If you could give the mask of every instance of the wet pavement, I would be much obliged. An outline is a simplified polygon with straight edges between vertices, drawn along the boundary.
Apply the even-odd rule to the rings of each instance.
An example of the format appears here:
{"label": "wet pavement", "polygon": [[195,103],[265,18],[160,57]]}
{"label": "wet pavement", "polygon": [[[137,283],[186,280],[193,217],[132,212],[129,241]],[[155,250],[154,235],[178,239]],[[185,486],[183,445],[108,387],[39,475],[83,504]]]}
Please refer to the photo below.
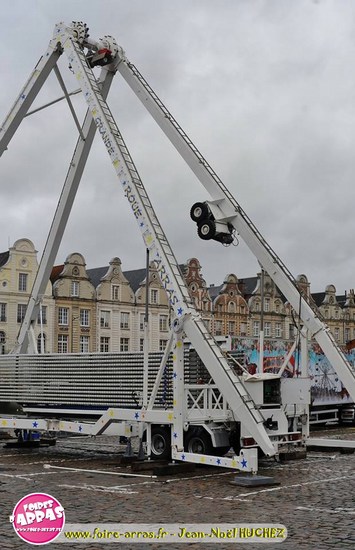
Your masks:
{"label": "wet pavement", "polygon": [[[198,466],[193,471],[156,477],[129,477],[131,466],[120,464],[119,455],[124,452],[125,446],[119,445],[114,438],[59,438],[56,446],[27,449],[4,448],[5,441],[0,441],[0,476],[1,510],[0,540],[2,549],[22,549],[30,546],[19,539],[8,519],[17,501],[29,493],[42,492],[54,496],[64,506],[67,523],[177,523],[181,524],[204,523],[212,525],[220,523],[271,523],[284,524],[288,530],[288,537],[284,543],[267,543],[266,548],[337,550],[355,548],[355,454],[343,454],[338,451],[326,452],[310,451],[305,459],[279,463],[271,459],[261,460],[259,474],[273,477],[280,485],[267,487],[243,487],[232,484],[238,474],[228,470]],[[250,543],[246,546],[234,543],[206,544],[199,543],[171,544],[139,544],[126,543],[121,548],[139,550],[152,548],[176,550],[205,548],[207,550],[216,547],[220,550],[243,547],[250,550],[264,548],[261,544]],[[355,427],[327,430],[323,435],[330,437],[342,437],[355,440]],[[102,543],[80,544],[77,548],[103,549]],[[64,545],[53,542],[48,548],[55,549],[71,548],[73,544]],[[143,471],[141,476],[150,476],[153,472]],[[121,546],[113,543],[109,548]]]}

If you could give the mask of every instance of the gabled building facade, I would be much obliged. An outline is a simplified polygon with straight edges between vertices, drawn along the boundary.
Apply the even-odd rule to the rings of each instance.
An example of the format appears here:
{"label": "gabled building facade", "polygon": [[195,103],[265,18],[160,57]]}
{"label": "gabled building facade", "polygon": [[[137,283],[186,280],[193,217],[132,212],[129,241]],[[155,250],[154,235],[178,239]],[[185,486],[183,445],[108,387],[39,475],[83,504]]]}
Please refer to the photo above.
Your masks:
{"label": "gabled building facade", "polygon": [[236,336],[247,336],[248,332],[249,308],[247,302],[240,292],[237,276],[233,274],[229,274],[225,278],[223,285],[219,289],[218,293],[214,299],[212,307],[213,315],[213,332],[215,336],[225,335]]}
{"label": "gabled building facade", "polygon": [[[97,313],[99,321],[97,326],[98,340],[98,350],[102,352],[132,352],[143,351],[146,295],[146,269],[123,272],[120,259],[116,257],[112,259],[108,267],[99,268],[88,270],[88,274],[96,289]],[[170,327],[170,313],[167,296],[159,277],[155,266],[152,262],[149,269],[148,292],[148,304],[149,328],[148,339],[150,351],[157,351],[165,349]]]}
{"label": "gabled building facade", "polygon": [[[37,253],[33,244],[29,239],[19,239],[5,252],[0,254],[0,354],[9,353],[16,345],[18,335],[26,310],[31,290],[38,270]],[[41,302],[40,312],[34,330],[38,350],[48,351],[53,348],[54,324],[54,309],[55,305],[52,293],[52,288],[49,282]]]}
{"label": "gabled building facade", "polygon": [[283,298],[280,292],[271,278],[265,271],[258,274],[256,287],[253,292],[248,301],[250,316],[250,336],[258,337],[262,328],[265,338],[283,338],[287,337],[286,322],[287,314]]}
{"label": "gabled building facade", "polygon": [[96,291],[86,272],[86,264],[83,256],[78,253],[72,253],[67,258],[64,265],[55,267],[52,272],[51,279],[53,287],[53,295],[55,302],[55,335],[53,351],[57,353],[84,353],[95,352],[97,348],[96,327],[97,322],[96,307]]}

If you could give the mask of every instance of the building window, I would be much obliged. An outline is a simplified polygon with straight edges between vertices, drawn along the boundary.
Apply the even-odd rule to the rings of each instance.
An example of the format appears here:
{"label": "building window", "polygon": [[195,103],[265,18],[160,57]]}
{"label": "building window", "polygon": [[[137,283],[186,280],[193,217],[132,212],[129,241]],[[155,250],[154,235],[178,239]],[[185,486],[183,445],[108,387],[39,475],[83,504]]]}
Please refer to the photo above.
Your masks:
{"label": "building window", "polygon": [[223,329],[223,324],[221,320],[216,320],[215,323],[215,335],[222,335]]}
{"label": "building window", "polygon": [[100,340],[100,352],[102,353],[106,353],[110,351],[110,338],[108,337],[101,337]]}
{"label": "building window", "polygon": [[167,344],[167,340],[165,339],[160,339],[159,342],[159,351],[165,351],[166,346]]}
{"label": "building window", "polygon": [[38,336],[37,341],[37,347],[38,353],[46,353],[46,335],[43,333],[42,333]]}
{"label": "building window", "polygon": [[347,342],[350,340],[350,330],[351,329],[347,328],[345,330],[345,336],[344,341]]}
{"label": "building window", "polygon": [[112,285],[111,290],[111,296],[112,300],[118,301],[119,299],[119,286],[117,285]]}
{"label": "building window", "polygon": [[140,322],[140,323],[139,327],[141,331],[144,330],[144,326],[145,314],[141,313],[140,314],[140,318],[139,316]]}
{"label": "building window", "polygon": [[269,312],[270,310],[270,301],[269,299],[265,299],[264,302],[264,310],[265,312]]}
{"label": "building window", "polygon": [[120,328],[123,329],[129,329],[129,315],[131,315],[127,312],[121,312]]}
{"label": "building window", "polygon": [[265,322],[264,327],[264,335],[268,337],[272,336],[271,335],[271,323],[269,322]]}
{"label": "building window", "polygon": [[103,328],[110,328],[110,311],[102,310],[100,312],[100,327]]}
{"label": "building window", "polygon": [[280,313],[280,304],[278,303],[276,303],[275,307],[275,311],[276,313]]}
{"label": "building window", "polygon": [[79,282],[77,281],[72,281],[71,284],[71,297],[79,297]]}
{"label": "building window", "polygon": [[228,312],[231,313],[235,313],[236,310],[235,303],[231,301],[231,302],[228,303]]}
{"label": "building window", "polygon": [[120,341],[120,351],[123,352],[128,352],[129,350],[129,338],[121,338]]}
{"label": "building window", "polygon": [[254,337],[258,337],[259,336],[260,328],[259,321],[254,321],[253,324],[253,335]]}
{"label": "building window", "polygon": [[89,336],[88,336],[84,335],[86,336],[80,336],[80,353],[89,353]]}
{"label": "building window", "polygon": [[68,335],[59,335],[58,338],[58,353],[68,353]]}
{"label": "building window", "polygon": [[68,320],[69,312],[68,308],[63,307],[59,307],[58,310],[58,324],[61,325],[68,325]]}
{"label": "building window", "polygon": [[236,325],[235,321],[229,321],[228,324],[228,334],[231,335],[235,335],[235,325]]}
{"label": "building window", "polygon": [[158,290],[156,289],[151,289],[150,296],[151,300],[151,304],[158,304]]}
{"label": "building window", "polygon": [[340,332],[339,328],[335,328],[334,331],[334,337],[336,341],[339,341],[340,336]]}
{"label": "building window", "polygon": [[0,354],[5,354],[5,341],[6,339],[5,332],[1,331],[0,332]]}
{"label": "building window", "polygon": [[142,337],[139,342],[139,351],[142,352],[144,351],[144,340]]}
{"label": "building window", "polygon": [[336,309],[335,312],[335,319],[339,319],[339,310]]}
{"label": "building window", "polygon": [[7,304],[5,303],[0,303],[0,321],[2,322],[6,322],[7,317],[6,316],[6,308]]}
{"label": "building window", "polygon": [[282,327],[281,323],[275,323],[275,337],[280,338],[282,337]]}
{"label": "building window", "polygon": [[246,336],[247,334],[247,327],[246,323],[241,323],[240,326],[240,335],[242,336]]}
{"label": "building window", "polygon": [[27,305],[22,304],[18,304],[17,307],[17,321],[18,323],[22,323],[26,313]]}
{"label": "building window", "polygon": [[19,273],[19,284],[18,288],[20,292],[26,292],[27,290],[27,288],[28,274],[23,273]]}
{"label": "building window", "polygon": [[90,323],[89,322],[89,310],[85,309],[81,309],[80,312],[80,325],[83,327],[89,327]]}
{"label": "building window", "polygon": [[159,330],[162,332],[168,331],[168,316],[166,315],[160,315],[159,318]]}
{"label": "building window", "polygon": [[38,313],[37,322],[38,325],[42,325],[47,324],[47,306],[41,306]]}

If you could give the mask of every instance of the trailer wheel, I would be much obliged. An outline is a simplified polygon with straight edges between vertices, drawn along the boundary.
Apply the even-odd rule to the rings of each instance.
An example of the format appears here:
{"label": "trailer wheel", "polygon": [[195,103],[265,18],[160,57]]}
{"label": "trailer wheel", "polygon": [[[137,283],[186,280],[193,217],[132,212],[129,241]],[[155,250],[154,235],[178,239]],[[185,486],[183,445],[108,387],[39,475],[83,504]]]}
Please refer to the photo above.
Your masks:
{"label": "trailer wheel", "polygon": [[198,236],[203,240],[209,240],[214,238],[216,234],[216,225],[214,221],[215,220],[208,219],[204,221],[203,221],[199,224],[198,225]]}
{"label": "trailer wheel", "polygon": [[213,447],[210,435],[202,428],[191,429],[191,432],[187,434],[186,441],[186,448],[187,452],[192,453],[211,455],[215,454],[215,448]]}
{"label": "trailer wheel", "polygon": [[241,448],[241,444],[240,440],[241,432],[240,424],[238,423],[237,423],[235,428],[232,429],[229,435],[229,441],[236,455],[239,455]]}
{"label": "trailer wheel", "polygon": [[230,449],[230,446],[220,446],[222,447],[217,447],[213,448],[213,450],[212,454],[216,456],[220,456],[221,457],[226,455]]}
{"label": "trailer wheel", "polygon": [[171,458],[171,437],[170,430],[163,426],[153,426],[151,434],[151,455],[153,459],[162,460]]}
{"label": "trailer wheel", "polygon": [[190,216],[193,221],[198,222],[202,221],[203,219],[208,217],[209,213],[209,211],[208,206],[204,203],[198,202],[193,205],[190,211]]}

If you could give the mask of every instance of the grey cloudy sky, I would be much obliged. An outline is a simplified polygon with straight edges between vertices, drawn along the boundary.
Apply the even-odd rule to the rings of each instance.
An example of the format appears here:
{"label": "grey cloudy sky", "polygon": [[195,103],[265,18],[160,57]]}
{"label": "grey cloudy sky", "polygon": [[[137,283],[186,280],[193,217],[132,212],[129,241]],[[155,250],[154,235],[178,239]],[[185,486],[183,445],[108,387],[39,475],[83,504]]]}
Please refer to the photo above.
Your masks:
{"label": "grey cloudy sky", "polygon": [[[48,44],[56,21],[84,20],[89,25],[92,38],[113,35],[243,207],[251,219],[294,275],[305,273],[311,281],[313,291],[322,291],[327,284],[334,283],[339,293],[355,286],[355,262],[353,246],[355,232],[354,203],[355,147],[355,3],[351,0],[126,0],[60,0],[17,0],[10,2],[1,1],[0,118],[4,119],[19,91]],[[244,243],[226,248],[215,242],[204,242],[197,238],[195,225],[188,216],[193,202],[210,198],[118,74],[108,100],[179,262],[194,256],[199,257],[207,283],[220,284],[228,272],[241,277],[254,276],[259,266]],[[74,123],[64,102],[25,119],[0,161],[1,195],[0,252],[20,237],[30,238],[41,254],[77,137]],[[142,267],[146,259],[142,240],[101,142],[96,138],[56,262],[61,264],[70,252],[82,252],[89,268],[107,265],[112,256],[120,256],[124,270]],[[61,95],[56,78],[52,75],[36,101],[36,106]],[[74,102],[81,116],[86,110],[82,99],[76,95]],[[69,89],[76,89],[69,72],[66,79]],[[64,58],[60,67],[67,74]]]}

